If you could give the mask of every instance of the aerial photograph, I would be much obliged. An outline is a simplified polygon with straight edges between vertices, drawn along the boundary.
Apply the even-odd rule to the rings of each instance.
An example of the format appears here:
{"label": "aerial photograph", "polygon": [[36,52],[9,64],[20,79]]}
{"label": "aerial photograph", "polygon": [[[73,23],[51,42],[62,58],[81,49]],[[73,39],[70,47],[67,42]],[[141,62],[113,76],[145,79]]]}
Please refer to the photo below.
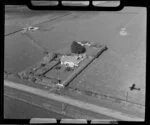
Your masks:
{"label": "aerial photograph", "polygon": [[[146,21],[147,19],[146,8],[142,7],[126,6],[120,11],[78,11],[66,10],[62,11],[48,10],[31,10],[25,5],[5,5],[4,60],[4,119],[28,119],[39,118],[62,119],[76,119],[97,120],[136,121],[145,121],[146,82]],[[54,6],[58,4],[58,0],[32,0],[32,4],[39,5],[47,5]],[[95,1],[94,6],[118,6],[119,0],[115,1],[104,0],[102,1]],[[68,6],[88,6],[89,2],[88,1],[80,2],[71,2],[62,0],[62,4]]]}

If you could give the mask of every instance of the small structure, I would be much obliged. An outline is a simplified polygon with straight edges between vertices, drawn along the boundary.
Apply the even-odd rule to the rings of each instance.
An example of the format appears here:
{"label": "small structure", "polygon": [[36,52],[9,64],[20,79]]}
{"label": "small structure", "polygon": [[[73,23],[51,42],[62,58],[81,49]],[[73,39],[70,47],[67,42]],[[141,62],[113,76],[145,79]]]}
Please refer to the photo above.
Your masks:
{"label": "small structure", "polygon": [[65,65],[66,67],[75,68],[73,67],[78,67],[79,63],[86,58],[86,54],[84,54],[86,53],[77,55],[69,56],[62,56],[61,59],[61,65]]}
{"label": "small structure", "polygon": [[79,42],[76,42],[82,46],[91,46],[91,43],[88,41],[83,41]]}
{"label": "small structure", "polygon": [[23,28],[23,29],[22,33],[26,33],[28,31],[34,31],[39,29],[39,27],[35,27],[30,26]]}

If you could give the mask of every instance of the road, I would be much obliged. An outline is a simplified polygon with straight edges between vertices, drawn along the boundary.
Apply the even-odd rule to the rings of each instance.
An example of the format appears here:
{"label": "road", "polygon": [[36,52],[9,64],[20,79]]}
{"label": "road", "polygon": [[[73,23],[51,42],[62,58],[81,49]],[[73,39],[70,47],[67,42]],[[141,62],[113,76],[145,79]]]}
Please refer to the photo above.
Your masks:
{"label": "road", "polygon": [[[4,96],[4,117],[5,119],[9,118],[16,119],[24,119],[39,118],[53,118],[57,119],[68,118],[72,118],[67,116],[61,114],[61,115],[55,112],[49,110],[48,112],[47,110],[31,104],[21,101],[17,100],[7,96]],[[21,108],[17,108],[19,107],[21,106]]]}

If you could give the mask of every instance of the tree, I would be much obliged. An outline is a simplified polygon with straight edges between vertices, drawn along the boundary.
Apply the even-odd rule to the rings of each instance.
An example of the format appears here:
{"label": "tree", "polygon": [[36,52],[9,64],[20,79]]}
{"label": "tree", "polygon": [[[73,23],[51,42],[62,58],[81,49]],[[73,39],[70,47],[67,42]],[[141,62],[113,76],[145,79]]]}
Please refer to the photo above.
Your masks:
{"label": "tree", "polygon": [[79,44],[75,41],[73,41],[71,45],[71,52],[77,54],[81,54],[86,52],[86,48]]}

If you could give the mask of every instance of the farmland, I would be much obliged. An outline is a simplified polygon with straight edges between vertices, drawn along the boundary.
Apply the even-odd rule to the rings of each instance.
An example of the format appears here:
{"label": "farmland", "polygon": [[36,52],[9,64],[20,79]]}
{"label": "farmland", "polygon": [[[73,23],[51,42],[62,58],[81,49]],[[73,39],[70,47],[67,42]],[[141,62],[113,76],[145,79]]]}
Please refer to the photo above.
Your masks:
{"label": "farmland", "polygon": [[[74,40],[80,41],[85,40],[105,45],[107,44],[108,50],[102,54],[99,58],[94,61],[94,63],[72,81],[69,86],[70,89],[78,89],[82,91],[91,91],[95,93],[110,96],[114,98],[118,98],[127,101],[144,106],[145,106],[145,89],[146,83],[145,79],[146,65],[145,67],[146,59],[146,18],[145,9],[141,8],[125,8],[119,12],[80,12],[72,11],[68,12],[42,11],[32,11],[24,7],[23,6],[21,10],[12,8],[6,8],[5,19],[5,70],[12,73],[21,71],[33,65],[39,61],[44,57],[43,50],[50,52],[61,51],[65,48],[70,46],[71,42]],[[30,37],[21,33],[22,28],[26,27],[31,25],[39,27],[39,30],[33,31],[29,31]],[[66,95],[71,96],[75,98],[88,100],[92,102],[93,99],[85,97],[81,97],[72,94],[66,91]],[[116,103],[113,105],[110,101],[103,103],[109,107],[115,108]],[[131,91],[130,87],[134,84],[141,89]],[[124,27],[126,33],[124,36],[121,31]],[[99,105],[101,103],[95,100],[95,104]],[[119,105],[123,108],[123,103]],[[141,112],[139,113],[143,114],[143,110],[138,112]],[[130,109],[124,109],[127,111]],[[126,107],[130,107],[130,105]]]}

